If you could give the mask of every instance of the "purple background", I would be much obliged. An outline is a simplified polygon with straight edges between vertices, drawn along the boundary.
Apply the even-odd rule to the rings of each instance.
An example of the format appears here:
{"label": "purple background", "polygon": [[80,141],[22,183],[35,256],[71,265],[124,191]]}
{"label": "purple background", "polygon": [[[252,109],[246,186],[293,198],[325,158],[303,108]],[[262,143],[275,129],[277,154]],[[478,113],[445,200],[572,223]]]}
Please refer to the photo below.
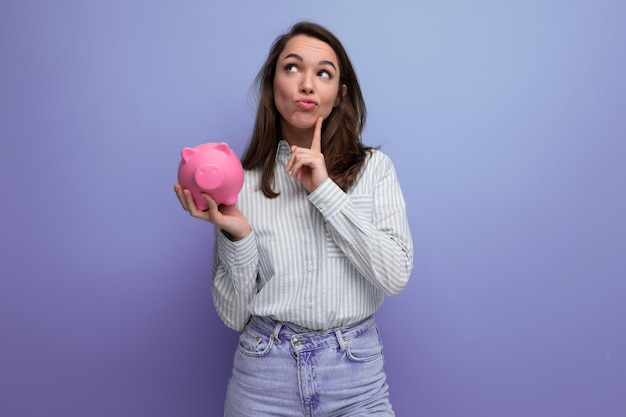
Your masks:
{"label": "purple background", "polygon": [[625,3],[621,1],[529,1],[345,2],[63,1],[3,0],[0,6],[0,183],[2,190],[0,237],[0,413],[3,417],[220,416],[237,335],[221,324],[210,300],[211,226],[184,215],[172,190],[181,147],[208,141],[226,140],[240,153],[246,144],[255,110],[251,83],[274,37],[299,19],[312,19],[330,27],[343,40],[359,73],[370,114],[364,142],[381,147],[394,159],[406,198],[415,244],[415,271],[405,292],[386,301],[378,316],[383,333],[392,398],[399,416],[462,417],[626,416],[626,94]]}

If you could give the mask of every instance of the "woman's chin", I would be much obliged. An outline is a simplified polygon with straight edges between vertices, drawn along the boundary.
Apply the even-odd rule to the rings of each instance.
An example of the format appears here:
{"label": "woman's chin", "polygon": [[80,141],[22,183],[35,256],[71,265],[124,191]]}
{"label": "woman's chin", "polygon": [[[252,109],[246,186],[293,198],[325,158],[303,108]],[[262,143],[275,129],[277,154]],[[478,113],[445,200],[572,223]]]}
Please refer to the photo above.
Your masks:
{"label": "woman's chin", "polygon": [[317,116],[312,115],[308,117],[302,117],[294,118],[290,121],[286,121],[287,129],[289,129],[301,131],[314,129],[317,118]]}

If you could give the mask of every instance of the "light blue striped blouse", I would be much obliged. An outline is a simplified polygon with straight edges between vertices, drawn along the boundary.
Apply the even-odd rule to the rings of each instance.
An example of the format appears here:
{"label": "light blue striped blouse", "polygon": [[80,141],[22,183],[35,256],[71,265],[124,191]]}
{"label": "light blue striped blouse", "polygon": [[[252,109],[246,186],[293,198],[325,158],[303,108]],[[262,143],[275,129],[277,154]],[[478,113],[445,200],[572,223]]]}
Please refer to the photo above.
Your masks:
{"label": "light blue striped blouse", "polygon": [[273,200],[265,197],[258,187],[261,176],[260,170],[246,171],[244,183],[237,205],[252,226],[252,232],[240,241],[232,242],[222,233],[216,233],[215,240],[212,291],[215,306],[225,325],[241,331],[251,315],[267,316],[314,330],[324,330],[352,324],[372,315],[382,303],[384,294],[395,295],[406,286],[413,267],[413,248],[404,201],[392,162],[386,155],[374,150],[351,189],[346,194],[330,178],[310,194],[284,170],[291,153],[287,142],[281,141],[278,148],[274,188],[281,195]]}

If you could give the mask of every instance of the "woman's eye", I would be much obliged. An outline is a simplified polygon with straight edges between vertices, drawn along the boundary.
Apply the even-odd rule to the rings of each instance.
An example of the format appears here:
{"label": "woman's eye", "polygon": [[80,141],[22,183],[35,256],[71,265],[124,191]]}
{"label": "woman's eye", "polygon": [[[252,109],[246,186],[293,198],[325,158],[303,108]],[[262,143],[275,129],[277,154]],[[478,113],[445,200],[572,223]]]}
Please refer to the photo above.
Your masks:
{"label": "woman's eye", "polygon": [[298,69],[296,65],[294,64],[288,64],[285,66],[285,70],[288,72],[296,72]]}
{"label": "woman's eye", "polygon": [[331,77],[330,73],[328,71],[324,70],[323,70],[319,72],[318,75],[323,78],[327,78],[330,79]]}

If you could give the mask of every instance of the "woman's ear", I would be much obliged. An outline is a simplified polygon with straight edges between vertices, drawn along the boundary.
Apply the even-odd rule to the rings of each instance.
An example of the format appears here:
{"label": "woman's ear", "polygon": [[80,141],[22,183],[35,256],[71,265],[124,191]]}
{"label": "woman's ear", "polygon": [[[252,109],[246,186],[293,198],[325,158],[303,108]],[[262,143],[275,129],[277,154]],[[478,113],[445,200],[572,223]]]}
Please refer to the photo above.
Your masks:
{"label": "woman's ear", "polygon": [[343,97],[347,94],[347,86],[344,84],[342,84],[340,91],[337,96],[336,100],[334,104],[334,107],[337,107],[341,101]]}

